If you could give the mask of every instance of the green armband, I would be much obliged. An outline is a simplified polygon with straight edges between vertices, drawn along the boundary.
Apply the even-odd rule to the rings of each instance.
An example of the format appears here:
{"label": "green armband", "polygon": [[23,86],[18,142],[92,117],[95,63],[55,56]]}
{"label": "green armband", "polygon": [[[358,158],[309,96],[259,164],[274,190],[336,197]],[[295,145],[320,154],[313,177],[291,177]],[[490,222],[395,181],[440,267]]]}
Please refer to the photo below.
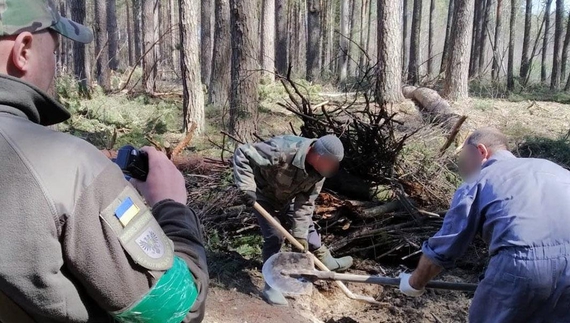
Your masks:
{"label": "green armband", "polygon": [[118,322],[125,323],[179,323],[183,320],[194,304],[198,296],[198,291],[195,281],[186,264],[181,258],[175,257],[173,265],[158,281],[142,299],[127,309],[120,312],[111,313]]}

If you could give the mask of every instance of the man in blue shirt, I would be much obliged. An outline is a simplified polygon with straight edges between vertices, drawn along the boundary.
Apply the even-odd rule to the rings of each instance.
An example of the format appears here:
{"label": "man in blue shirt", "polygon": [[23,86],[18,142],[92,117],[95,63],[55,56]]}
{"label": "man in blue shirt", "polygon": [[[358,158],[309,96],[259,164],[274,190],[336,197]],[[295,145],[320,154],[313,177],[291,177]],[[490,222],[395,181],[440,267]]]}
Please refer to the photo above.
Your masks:
{"label": "man in blue shirt", "polygon": [[452,267],[456,259],[462,255],[477,234],[481,234],[489,246],[490,263],[473,299],[469,317],[469,322],[570,322],[570,172],[551,162],[541,159],[517,158],[508,151],[507,138],[494,128],[484,128],[476,131],[467,139],[460,155],[460,170],[466,181],[455,193],[450,209],[439,232],[422,245],[423,255],[416,270],[411,274],[402,274],[400,288],[403,293],[410,296],[422,296],[426,284],[444,269]]}

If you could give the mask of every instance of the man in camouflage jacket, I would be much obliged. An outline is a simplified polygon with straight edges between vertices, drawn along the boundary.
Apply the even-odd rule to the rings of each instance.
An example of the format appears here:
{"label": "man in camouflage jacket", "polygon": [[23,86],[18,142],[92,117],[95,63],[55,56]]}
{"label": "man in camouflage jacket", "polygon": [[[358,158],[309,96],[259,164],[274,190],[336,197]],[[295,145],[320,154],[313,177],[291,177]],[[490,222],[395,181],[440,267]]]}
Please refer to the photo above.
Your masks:
{"label": "man in camouflage jacket", "polygon": [[187,205],[187,193],[183,176],[165,155],[154,149],[143,149],[148,153],[149,173],[146,182],[127,182],[120,169],[94,147],[81,139],[46,128],[70,118],[69,113],[46,93],[51,87],[56,67],[56,54],[60,35],[80,43],[88,43],[94,38],[88,28],[60,16],[53,0],[0,0],[0,209],[0,319],[1,323],[56,322],[115,322],[164,323],[201,322],[204,316],[208,279],[206,256],[198,217]]}
{"label": "man in camouflage jacket", "polygon": [[[316,199],[321,191],[325,178],[332,177],[337,171],[344,156],[344,149],[339,139],[331,134],[319,139],[309,139],[296,136],[286,136],[276,137],[264,142],[239,146],[234,155],[234,175],[236,184],[244,194],[248,205],[252,205],[257,202],[280,222],[291,226],[292,235],[308,250],[314,253],[330,270],[341,271],[348,269],[352,264],[352,258],[348,257],[337,259],[332,257],[328,249],[321,245],[321,239],[315,228],[312,218]],[[255,212],[264,237],[263,256],[264,263],[269,257],[279,252],[285,238],[260,215]],[[262,294],[268,302],[275,305],[287,305],[286,301],[282,294],[266,285]]]}

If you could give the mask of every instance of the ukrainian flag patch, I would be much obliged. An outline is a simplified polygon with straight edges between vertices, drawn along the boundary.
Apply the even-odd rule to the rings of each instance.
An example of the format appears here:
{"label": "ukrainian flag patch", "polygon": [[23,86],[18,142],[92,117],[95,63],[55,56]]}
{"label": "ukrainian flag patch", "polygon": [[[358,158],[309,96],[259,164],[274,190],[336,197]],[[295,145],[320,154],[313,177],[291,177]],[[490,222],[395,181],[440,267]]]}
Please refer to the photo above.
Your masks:
{"label": "ukrainian flag patch", "polygon": [[116,209],[115,211],[115,215],[120,221],[123,226],[127,226],[127,225],[140,211],[139,207],[136,206],[130,197],[127,197]]}

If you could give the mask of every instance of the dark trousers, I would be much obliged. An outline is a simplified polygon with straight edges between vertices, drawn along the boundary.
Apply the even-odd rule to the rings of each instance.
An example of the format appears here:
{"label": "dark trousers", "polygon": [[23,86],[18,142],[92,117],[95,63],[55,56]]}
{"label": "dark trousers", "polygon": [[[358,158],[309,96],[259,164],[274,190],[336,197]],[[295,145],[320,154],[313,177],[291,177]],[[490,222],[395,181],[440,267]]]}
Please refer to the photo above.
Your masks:
{"label": "dark trousers", "polygon": [[474,323],[566,323],[570,321],[570,244],[561,244],[563,245],[528,248],[506,248],[492,258],[484,278],[477,289],[470,308],[469,322]]}
{"label": "dark trousers", "polygon": [[[284,241],[284,237],[277,229],[273,228],[269,222],[260,214],[256,211],[254,211],[261,229],[264,240],[262,251],[263,260],[264,262],[273,255],[279,252]],[[288,230],[291,226],[294,209],[292,204],[286,206],[281,209],[277,209],[269,203],[262,201],[258,201],[259,204]],[[310,224],[307,239],[309,246],[309,250],[312,251],[319,249],[321,246],[321,238],[316,230],[313,222]]]}

